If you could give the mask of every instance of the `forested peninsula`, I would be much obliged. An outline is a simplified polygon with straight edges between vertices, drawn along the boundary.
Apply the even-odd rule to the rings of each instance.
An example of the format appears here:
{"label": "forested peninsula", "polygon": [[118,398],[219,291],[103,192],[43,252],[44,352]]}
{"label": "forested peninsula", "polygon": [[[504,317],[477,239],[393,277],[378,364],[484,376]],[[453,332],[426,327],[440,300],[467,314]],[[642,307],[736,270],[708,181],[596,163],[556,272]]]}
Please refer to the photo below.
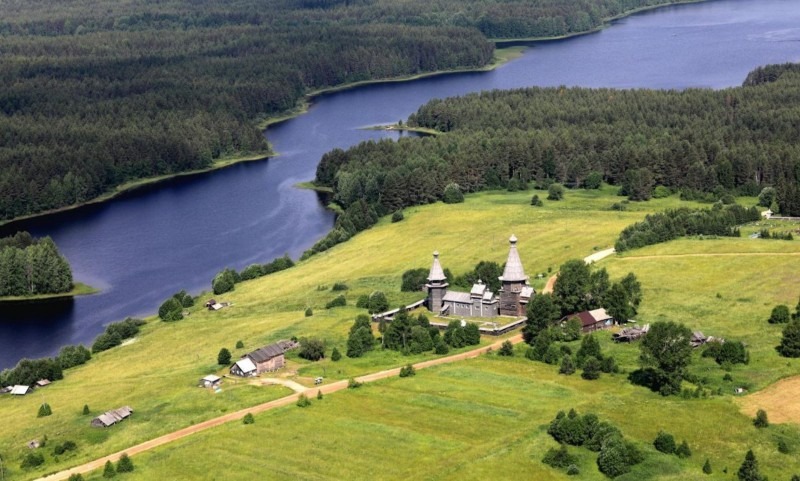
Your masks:
{"label": "forested peninsula", "polygon": [[54,2],[39,0],[9,0],[0,5],[0,79],[5,87],[0,94],[0,221],[93,200],[122,184],[140,179],[208,168],[221,159],[268,151],[269,146],[256,126],[258,120],[291,110],[307,92],[344,84],[446,70],[478,68],[492,61],[494,47],[486,38],[554,37],[597,29],[605,20],[640,8],[673,3],[669,0],[530,0],[462,2],[452,0],[393,2],[386,0],[237,0],[230,2],[165,0],[156,4],[131,0]]}
{"label": "forested peninsula", "polygon": [[346,150],[337,149],[326,154],[317,168],[316,184],[334,189],[334,199],[344,210],[333,231],[310,250],[308,254],[326,249],[374,223],[376,217],[409,206],[442,200],[455,184],[463,193],[496,188],[520,189],[535,181],[541,188],[556,183],[577,187],[597,188],[602,180],[619,186],[633,200],[646,200],[660,191],[668,193],[680,191],[683,198],[716,201],[727,195],[758,195],[767,187],[774,197],[773,210],[790,216],[800,216],[800,131],[796,128],[800,123],[800,73],[796,64],[761,67],[749,75],[744,86],[722,90],[692,89],[681,91],[562,88],[534,88],[486,92],[429,102],[408,119],[407,126],[436,130],[442,135],[363,143]]}
{"label": "forested peninsula", "polygon": [[28,232],[20,232],[13,236],[0,239],[0,300],[11,297],[20,298],[56,294],[66,294],[73,290],[73,278],[71,268],[67,260],[61,255],[52,239],[48,237],[38,239],[32,237]]}

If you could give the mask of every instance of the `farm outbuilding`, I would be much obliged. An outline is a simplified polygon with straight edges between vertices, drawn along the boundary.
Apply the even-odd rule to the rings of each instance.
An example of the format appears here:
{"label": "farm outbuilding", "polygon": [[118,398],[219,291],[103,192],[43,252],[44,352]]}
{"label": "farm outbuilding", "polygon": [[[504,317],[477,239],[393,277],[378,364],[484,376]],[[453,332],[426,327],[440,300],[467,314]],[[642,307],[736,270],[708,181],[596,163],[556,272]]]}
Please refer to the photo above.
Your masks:
{"label": "farm outbuilding", "polygon": [[133,409],[129,406],[125,406],[120,408],[108,411],[92,419],[91,424],[92,427],[109,427],[131,416]]}
{"label": "farm outbuilding", "polygon": [[568,319],[576,318],[581,321],[582,328],[582,332],[587,333],[612,327],[615,323],[615,321],[603,308],[595,309],[594,310],[581,312],[567,316],[562,319],[562,323],[566,323]]}
{"label": "farm outbuilding", "polygon": [[13,386],[10,392],[13,395],[26,395],[33,391],[32,390],[29,386],[25,385],[16,385],[14,386]]}
{"label": "farm outbuilding", "polygon": [[199,386],[207,388],[213,388],[219,386],[221,383],[221,377],[214,375],[208,375],[200,379]]}

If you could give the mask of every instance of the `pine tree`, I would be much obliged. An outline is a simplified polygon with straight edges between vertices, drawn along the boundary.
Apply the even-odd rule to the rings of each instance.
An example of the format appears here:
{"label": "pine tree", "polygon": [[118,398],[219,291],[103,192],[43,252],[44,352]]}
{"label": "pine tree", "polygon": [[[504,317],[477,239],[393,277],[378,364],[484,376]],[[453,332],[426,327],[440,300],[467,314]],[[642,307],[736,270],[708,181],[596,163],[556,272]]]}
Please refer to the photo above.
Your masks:
{"label": "pine tree", "polygon": [[564,355],[561,362],[559,370],[559,374],[570,375],[576,371],[575,366],[570,355]]}
{"label": "pine tree", "polygon": [[331,358],[332,361],[336,362],[340,360],[341,358],[341,354],[337,347],[334,347],[332,351]]}
{"label": "pine tree", "polygon": [[756,414],[756,416],[753,421],[754,426],[758,428],[765,428],[769,426],[769,423],[766,411],[759,409]]}
{"label": "pine tree", "polygon": [[90,410],[88,405],[86,404],[85,404],[82,411],[83,415],[87,415],[90,414]]}
{"label": "pine tree", "polygon": [[118,461],[116,469],[117,473],[125,473],[134,471],[134,466],[132,462],[127,453],[123,453]]}
{"label": "pine tree", "polygon": [[737,473],[738,481],[766,481],[766,478],[760,474],[757,460],[752,450],[748,450],[744,460]]}
{"label": "pine tree", "polygon": [[706,459],[702,469],[704,474],[712,474],[713,471],[709,459]]}
{"label": "pine tree", "polygon": [[105,463],[103,474],[103,478],[112,478],[116,476],[116,472],[113,465],[110,460]]}
{"label": "pine tree", "polygon": [[40,405],[37,415],[37,417],[44,417],[49,416],[53,413],[52,412],[50,405],[48,403],[44,403]]}
{"label": "pine tree", "polygon": [[222,348],[218,353],[217,362],[220,365],[225,365],[229,364],[231,359],[231,355],[230,351],[226,348]]}

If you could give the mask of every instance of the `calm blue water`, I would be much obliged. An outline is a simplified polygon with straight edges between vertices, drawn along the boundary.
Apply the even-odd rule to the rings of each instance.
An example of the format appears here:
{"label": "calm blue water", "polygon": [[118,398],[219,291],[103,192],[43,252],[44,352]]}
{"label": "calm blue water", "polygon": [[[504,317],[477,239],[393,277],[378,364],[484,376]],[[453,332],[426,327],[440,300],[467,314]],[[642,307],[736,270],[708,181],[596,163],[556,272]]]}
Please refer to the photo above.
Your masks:
{"label": "calm blue water", "polygon": [[281,155],[268,160],[243,164],[213,173],[179,179],[140,190],[110,202],[1,227],[0,236],[26,229],[37,236],[51,235],[72,264],[76,279],[102,289],[102,294],[77,299],[15,309],[4,307],[0,315],[0,367],[11,366],[20,358],[54,355],[62,344],[89,343],[109,322],[154,312],[162,300],[182,288],[194,293],[209,289],[213,275],[225,267],[242,268],[253,262],[266,262],[287,252],[295,258],[330,229],[334,216],[323,208],[314,192],[292,188],[295,183],[312,179],[320,156],[335,147],[347,147],[364,140],[398,135],[358,128],[375,124],[395,122],[408,116],[429,99],[491,89],[531,86],[644,87],[650,88],[725,87],[740,85],[747,73],[758,65],[800,60],[800,4],[795,0],[719,0],[708,3],[669,7],[629,17],[600,32],[567,40],[537,43],[519,59],[492,72],[449,75],[411,82],[374,85],[320,97],[305,115],[270,128],[265,134]]}

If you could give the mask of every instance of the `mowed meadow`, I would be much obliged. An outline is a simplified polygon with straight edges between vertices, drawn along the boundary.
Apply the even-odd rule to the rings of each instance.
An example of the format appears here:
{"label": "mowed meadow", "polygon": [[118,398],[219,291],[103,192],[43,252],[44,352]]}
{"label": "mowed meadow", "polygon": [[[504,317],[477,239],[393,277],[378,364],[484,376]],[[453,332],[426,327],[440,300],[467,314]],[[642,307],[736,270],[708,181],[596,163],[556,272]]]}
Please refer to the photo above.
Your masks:
{"label": "mowed meadow", "polygon": [[[798,371],[799,364],[776,356],[781,328],[765,323],[771,309],[776,303],[797,304],[800,242],[744,239],[681,240],[634,251],[602,261],[614,280],[633,270],[645,289],[639,322],[673,319],[707,334],[745,341],[751,351],[751,364],[732,368],[733,381],[721,381],[725,373],[712,361],[697,357],[692,371],[726,394],[708,399],[665,398],[629,384],[624,373],[593,382],[557,375],[557,368],[523,359],[521,346],[512,360],[490,356],[419,372],[415,378],[390,380],[330,395],[305,410],[293,406],[258,415],[253,426],[234,422],[133,458],[138,470],[129,479],[248,479],[267,471],[282,479],[511,478],[559,479],[567,477],[539,462],[547,447],[554,445],[544,428],[560,409],[590,410],[613,422],[645,450],[660,427],[688,441],[695,453],[688,461],[653,453],[628,479],[686,479],[704,476],[699,469],[707,456],[721,480],[723,466],[735,473],[748,447],[753,447],[766,473],[784,476],[800,471],[796,457],[776,453],[777,438],[785,437],[795,453],[800,449],[796,428],[776,426],[757,431],[729,394],[735,386],[746,385],[753,391]],[[355,316],[365,311],[354,307],[357,296],[383,290],[392,305],[417,301],[424,293],[400,293],[401,274],[409,268],[429,267],[433,250],[440,251],[442,265],[458,275],[484,259],[504,263],[510,234],[518,236],[521,260],[537,289],[562,262],[612,246],[620,230],[649,213],[682,205],[699,206],[673,197],[629,204],[626,211],[611,210],[611,205],[622,200],[608,187],[597,191],[570,190],[563,201],[530,207],[531,194],[546,198],[546,192],[487,192],[467,196],[465,204],[437,204],[406,209],[405,220],[392,225],[386,217],[375,227],[288,270],[237,285],[235,291],[215,298],[234,306],[212,313],[197,305],[185,320],[169,324],[151,319],[133,343],[96,355],[87,365],[65,371],[65,379],[24,398],[0,397],[0,449],[7,479],[30,479],[81,463],[198,422],[289,394],[289,389],[226,380],[219,395],[195,386],[200,376],[227,373],[227,367],[215,364],[220,347],[228,347],[236,358],[252,349],[288,337],[321,337],[344,353],[347,333]],[[311,386],[313,376],[342,379],[435,357],[431,354],[405,357],[397,353],[374,351],[359,359],[310,363],[291,353],[289,370],[299,371],[298,381]],[[52,444],[72,439],[79,449],[55,460],[50,447],[43,448],[46,464],[29,472],[19,468],[28,441],[46,435]],[[128,404],[136,411],[131,419],[104,431],[88,427],[91,416]],[[638,345],[612,346],[609,334],[601,333],[601,344],[628,372],[636,367]],[[595,454],[578,449],[582,478],[603,479],[594,466]],[[329,289],[337,281],[347,284],[348,307],[325,310],[324,304],[341,293]],[[52,406],[53,416],[36,419],[37,408],[44,400]],[[88,403],[92,415],[81,415],[83,405]],[[314,316],[304,317],[305,308],[312,307]],[[245,348],[233,349],[239,339]],[[755,199],[739,200],[751,206]]]}

